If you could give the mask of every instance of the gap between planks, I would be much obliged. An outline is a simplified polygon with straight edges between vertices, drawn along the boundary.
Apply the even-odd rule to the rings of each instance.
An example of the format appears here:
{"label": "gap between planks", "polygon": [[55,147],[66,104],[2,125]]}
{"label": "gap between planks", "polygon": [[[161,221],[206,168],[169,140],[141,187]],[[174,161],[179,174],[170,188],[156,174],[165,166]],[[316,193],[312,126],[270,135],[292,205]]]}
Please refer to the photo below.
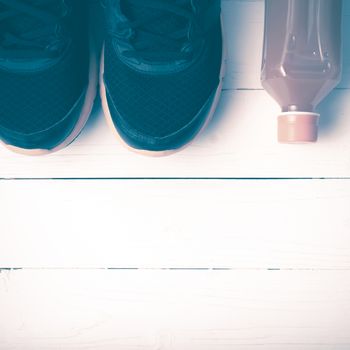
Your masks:
{"label": "gap between planks", "polygon": [[286,271],[336,271],[346,271],[350,272],[350,268],[271,268],[236,268],[214,267],[200,267],[196,268],[190,267],[166,267],[162,268],[140,267],[77,267],[17,267],[14,268],[10,267],[1,267],[0,272],[7,272],[22,271],[26,270],[31,271],[65,271],[63,270],[71,271],[75,270],[88,271],[104,271],[108,270],[113,271],[187,271],[191,272],[200,271],[243,271]]}
{"label": "gap between planks", "polygon": [[301,181],[324,180],[331,180],[335,181],[340,180],[350,180],[350,177],[82,177],[78,178],[74,177],[32,177],[34,178],[26,177],[11,177],[7,178],[0,178],[0,181],[96,181],[156,181],[191,181],[195,180],[202,181],[272,181],[293,181],[297,180]]}

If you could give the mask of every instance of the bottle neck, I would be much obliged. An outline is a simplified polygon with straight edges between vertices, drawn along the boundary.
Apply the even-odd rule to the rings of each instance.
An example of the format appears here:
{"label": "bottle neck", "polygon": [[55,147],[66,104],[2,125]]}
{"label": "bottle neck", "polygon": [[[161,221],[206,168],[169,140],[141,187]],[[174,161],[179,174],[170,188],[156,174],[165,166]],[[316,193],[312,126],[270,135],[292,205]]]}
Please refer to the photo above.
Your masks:
{"label": "bottle neck", "polygon": [[297,113],[301,112],[306,113],[315,113],[315,108],[313,105],[309,104],[300,104],[298,105],[292,105],[282,106],[282,113]]}

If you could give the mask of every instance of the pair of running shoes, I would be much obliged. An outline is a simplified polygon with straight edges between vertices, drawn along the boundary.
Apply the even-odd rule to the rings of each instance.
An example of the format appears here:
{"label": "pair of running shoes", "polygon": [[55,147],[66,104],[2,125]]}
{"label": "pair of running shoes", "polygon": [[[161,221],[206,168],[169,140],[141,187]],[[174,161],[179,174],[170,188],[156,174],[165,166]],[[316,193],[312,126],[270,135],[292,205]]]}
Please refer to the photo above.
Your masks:
{"label": "pair of running shoes", "polygon": [[92,109],[99,85],[102,104],[107,121],[123,143],[133,150],[148,155],[166,155],[184,147],[203,129],[213,115],[221,93],[224,65],[222,33],[220,10],[220,0],[102,0],[104,33],[102,55],[96,44],[96,35],[92,31],[95,14],[90,0],[0,0],[0,140],[10,149],[19,153],[32,155],[45,154],[60,150],[71,143],[79,134],[87,121]]}

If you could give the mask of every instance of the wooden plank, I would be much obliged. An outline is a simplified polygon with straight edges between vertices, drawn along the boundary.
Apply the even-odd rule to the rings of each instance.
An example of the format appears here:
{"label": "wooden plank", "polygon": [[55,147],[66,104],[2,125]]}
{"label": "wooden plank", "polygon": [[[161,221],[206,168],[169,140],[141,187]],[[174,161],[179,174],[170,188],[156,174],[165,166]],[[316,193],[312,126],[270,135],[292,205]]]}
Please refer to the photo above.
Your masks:
{"label": "wooden plank", "polygon": [[320,139],[317,144],[303,145],[286,145],[278,144],[276,138],[276,117],[279,111],[278,106],[261,91],[228,91],[224,93],[215,118],[206,131],[188,148],[170,157],[160,158],[148,158],[128,151],[115,139],[98,109],[79,139],[66,149],[50,156],[33,158],[13,154],[1,147],[0,152],[0,178],[61,177],[65,178],[106,177],[274,177],[350,177],[350,171],[350,119],[348,115],[350,108],[350,91],[338,89],[322,107],[322,117]]}
{"label": "wooden plank", "polygon": [[91,270],[37,271],[24,270],[0,273],[0,348],[8,350],[94,349],[103,350],[117,349],[164,350],[281,350],[348,350],[350,346],[350,271],[144,271],[95,271]]}
{"label": "wooden plank", "polygon": [[229,181],[223,181],[113,180],[99,181],[87,180],[83,181],[0,181],[0,267],[63,267],[174,268],[350,268],[350,180]]}
{"label": "wooden plank", "polygon": [[224,86],[225,89],[261,89],[260,76],[263,43],[264,21],[264,1],[242,1],[230,0],[228,1],[222,1],[222,9],[224,28],[224,37],[227,50],[227,68]]}
{"label": "wooden plank", "polygon": [[[319,144],[294,146],[288,145],[279,145],[276,140],[276,117],[280,109],[265,92],[245,89],[258,89],[262,33],[263,1],[224,0],[223,11],[228,47],[228,71],[225,88],[242,90],[225,90],[215,118],[206,131],[187,149],[171,157],[160,159],[151,159],[130,153],[119,144],[107,127],[99,106],[96,105],[95,111],[81,137],[68,148],[51,156],[40,158],[30,158],[13,154],[2,147],[0,151],[0,178],[17,178],[58,177],[63,178],[108,177],[350,177],[350,164],[349,160],[350,148],[349,138],[350,132],[350,90],[337,90],[319,107],[322,114]],[[345,40],[344,44],[345,61],[344,67],[350,70],[350,41]],[[350,1],[345,1],[344,16],[350,17]],[[350,19],[343,24],[350,27]]]}

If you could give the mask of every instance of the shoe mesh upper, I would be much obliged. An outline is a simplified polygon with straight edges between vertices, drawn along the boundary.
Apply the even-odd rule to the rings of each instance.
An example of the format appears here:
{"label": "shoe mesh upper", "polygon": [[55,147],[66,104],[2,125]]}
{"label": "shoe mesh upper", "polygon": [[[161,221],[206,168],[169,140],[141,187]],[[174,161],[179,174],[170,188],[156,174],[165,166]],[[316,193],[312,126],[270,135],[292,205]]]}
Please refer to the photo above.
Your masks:
{"label": "shoe mesh upper", "polygon": [[87,53],[84,55],[75,55],[71,52],[57,64],[40,72],[29,72],[25,73],[0,70],[0,126],[16,132],[25,133],[33,133],[45,130],[49,128],[64,118],[71,109],[83,91],[87,83]]}
{"label": "shoe mesh upper", "polygon": [[[85,89],[88,81],[88,65],[89,61],[87,3],[81,0],[73,0],[72,4],[71,15],[65,19],[67,24],[65,30],[69,44],[59,55],[48,59],[45,63],[36,63],[40,61],[33,52],[33,57],[25,60],[18,67],[20,60],[16,60],[16,65],[6,65],[6,60],[2,57],[4,64],[0,64],[0,131],[2,127],[14,133],[31,134],[46,130],[50,128],[65,118]],[[15,25],[20,26],[22,20],[18,15]],[[40,66],[35,69],[33,65],[28,66],[28,60]],[[23,23],[29,20],[23,15]],[[57,5],[61,2],[57,1]],[[55,2],[50,2],[55,5]]]}
{"label": "shoe mesh upper", "polygon": [[[122,116],[125,123],[138,132],[147,136],[162,137],[169,135],[186,126],[197,114],[218,85],[222,54],[221,25],[218,23],[216,30],[208,41],[207,48],[199,60],[186,69],[176,73],[155,75],[137,71],[129,67],[119,60],[114,49],[112,39],[107,40],[105,46],[105,74],[104,78],[109,96],[118,112]],[[109,106],[111,110],[114,106]],[[114,114],[112,110],[112,118]]]}

